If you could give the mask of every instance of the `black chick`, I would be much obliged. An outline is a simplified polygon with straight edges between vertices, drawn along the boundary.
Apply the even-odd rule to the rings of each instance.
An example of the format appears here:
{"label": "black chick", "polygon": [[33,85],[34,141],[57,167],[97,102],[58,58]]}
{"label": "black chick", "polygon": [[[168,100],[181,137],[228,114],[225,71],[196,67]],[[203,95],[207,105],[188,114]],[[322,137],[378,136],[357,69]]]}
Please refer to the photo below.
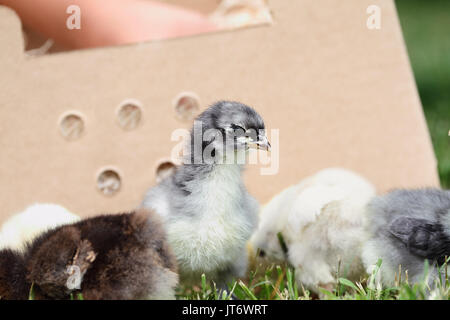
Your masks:
{"label": "black chick", "polygon": [[135,212],[116,215],[104,215],[86,219],[76,223],[59,227],[44,233],[30,243],[23,254],[9,250],[0,250],[0,298],[5,299],[27,299],[32,285],[35,299],[68,299],[73,294],[81,293],[84,299],[174,299],[174,290],[178,283],[178,276],[176,272],[176,261],[166,242],[165,233],[158,218],[152,211],[140,210]]}
{"label": "black chick", "polygon": [[21,299],[25,299],[28,291],[30,290],[30,285],[25,281],[26,275],[26,270],[24,258],[20,253],[9,249],[4,249],[0,251],[0,299],[16,300]]}

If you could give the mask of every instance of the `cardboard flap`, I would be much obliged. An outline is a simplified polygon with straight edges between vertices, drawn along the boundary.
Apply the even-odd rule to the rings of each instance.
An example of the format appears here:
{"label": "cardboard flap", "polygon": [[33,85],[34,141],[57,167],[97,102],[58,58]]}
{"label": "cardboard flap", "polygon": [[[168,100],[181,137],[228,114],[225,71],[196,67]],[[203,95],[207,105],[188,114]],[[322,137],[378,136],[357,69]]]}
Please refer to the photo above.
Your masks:
{"label": "cardboard flap", "polygon": [[5,65],[12,62],[17,61],[23,58],[24,54],[24,39],[22,33],[22,28],[20,19],[14,11],[4,6],[0,6],[0,59],[2,60],[2,64],[6,61]]}

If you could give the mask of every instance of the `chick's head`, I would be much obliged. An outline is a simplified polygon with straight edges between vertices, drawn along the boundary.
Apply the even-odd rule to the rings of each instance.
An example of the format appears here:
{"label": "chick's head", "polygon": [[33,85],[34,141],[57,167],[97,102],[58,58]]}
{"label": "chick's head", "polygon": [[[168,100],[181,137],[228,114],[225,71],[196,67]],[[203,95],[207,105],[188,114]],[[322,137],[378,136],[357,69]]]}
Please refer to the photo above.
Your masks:
{"label": "chick's head", "polygon": [[225,101],[221,101],[214,104],[202,113],[198,117],[194,123],[192,134],[193,138],[191,144],[202,140],[202,148],[203,156],[207,155],[214,158],[217,157],[221,159],[226,158],[228,159],[230,154],[234,156],[236,152],[245,154],[245,152],[252,148],[257,149],[270,150],[270,144],[267,138],[265,126],[263,119],[255,110],[248,106],[238,102]]}

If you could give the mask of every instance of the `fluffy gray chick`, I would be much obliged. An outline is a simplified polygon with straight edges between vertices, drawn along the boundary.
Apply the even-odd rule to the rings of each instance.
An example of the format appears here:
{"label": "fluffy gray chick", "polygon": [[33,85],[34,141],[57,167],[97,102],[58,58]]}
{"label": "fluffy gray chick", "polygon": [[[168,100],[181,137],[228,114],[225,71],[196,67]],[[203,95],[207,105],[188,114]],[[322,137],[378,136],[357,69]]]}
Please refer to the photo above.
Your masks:
{"label": "fluffy gray chick", "polygon": [[245,274],[248,262],[246,244],[257,224],[258,202],[247,192],[241,176],[247,151],[251,148],[270,149],[270,144],[265,134],[265,125],[260,115],[250,107],[237,102],[220,101],[205,110],[194,122],[183,165],[179,166],[173,174],[148,191],[142,205],[153,209],[164,218],[170,244],[176,256],[182,280],[198,281],[202,273],[223,287],[232,277],[241,277]]}
{"label": "fluffy gray chick", "polygon": [[404,271],[408,270],[409,283],[419,282],[423,279],[425,260],[429,260],[430,268],[430,286],[438,275],[437,267],[444,262],[445,256],[450,256],[450,191],[428,188],[430,189],[404,190],[396,190],[372,200],[368,207],[370,239],[366,243],[363,249],[363,260],[369,274],[373,271],[374,266],[379,258],[383,259],[381,269],[378,274],[378,280],[387,285],[394,285],[396,273],[398,278],[399,265],[401,265],[402,279],[405,279]]}

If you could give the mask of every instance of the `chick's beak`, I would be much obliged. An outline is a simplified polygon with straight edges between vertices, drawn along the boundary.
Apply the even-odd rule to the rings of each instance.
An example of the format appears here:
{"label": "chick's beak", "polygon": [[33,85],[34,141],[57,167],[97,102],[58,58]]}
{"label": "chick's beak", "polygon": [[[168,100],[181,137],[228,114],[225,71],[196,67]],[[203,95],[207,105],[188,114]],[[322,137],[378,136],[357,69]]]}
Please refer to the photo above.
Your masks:
{"label": "chick's beak", "polygon": [[257,142],[250,143],[250,148],[257,149],[261,149],[266,151],[270,151],[271,149],[271,145],[267,137],[265,135],[256,141]]}
{"label": "chick's beak", "polygon": [[268,151],[271,151],[271,145],[267,137],[265,136],[263,136],[263,138],[260,142],[259,140],[258,148],[261,149]]}

